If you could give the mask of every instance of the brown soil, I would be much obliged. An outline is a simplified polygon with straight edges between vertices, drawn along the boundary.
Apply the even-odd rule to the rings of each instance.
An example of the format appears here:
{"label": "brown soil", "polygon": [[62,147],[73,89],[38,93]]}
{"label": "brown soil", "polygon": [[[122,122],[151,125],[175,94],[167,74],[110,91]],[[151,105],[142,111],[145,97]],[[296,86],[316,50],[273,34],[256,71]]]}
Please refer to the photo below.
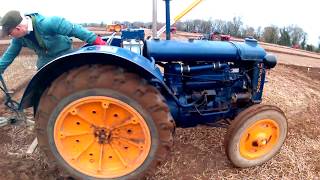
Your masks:
{"label": "brown soil", "polygon": [[160,167],[154,179],[245,179],[315,179],[320,178],[320,135],[320,120],[319,116],[320,108],[320,87],[319,68],[317,73],[307,73],[304,67],[279,65],[268,73],[268,82],[266,84],[263,103],[275,105],[281,108],[286,114],[289,124],[289,131],[287,139],[279,154],[269,161],[261,166],[245,169],[239,169],[232,167],[231,163],[228,161],[224,152],[223,142],[225,129],[205,127],[200,127],[185,129],[178,128],[177,131],[174,150],[171,157],[168,162]]}
{"label": "brown soil", "polygon": [[[223,140],[226,130],[221,128],[203,127],[205,126],[184,129],[178,128],[175,135],[174,148],[167,162],[161,165],[154,176],[148,179],[254,179],[320,179],[320,173],[320,83],[320,64],[319,60],[313,61],[314,65],[310,68],[306,67],[291,65],[290,60],[284,57],[278,61],[287,63],[279,65],[267,73],[267,81],[264,91],[264,99],[263,103],[275,105],[281,108],[286,114],[289,124],[289,130],[287,139],[279,154],[275,156],[272,160],[260,166],[246,169],[242,169],[234,168],[228,160],[224,152]],[[38,149],[31,155],[26,155],[26,150],[35,137],[34,131],[29,126],[27,129],[25,124],[2,127],[0,133],[0,179],[12,180],[17,179],[59,179],[59,172],[54,169],[49,168],[44,156],[40,153]],[[34,67],[35,57],[29,54],[25,54],[17,59],[9,68],[4,75],[9,87],[16,90],[14,97],[18,100],[21,96],[23,91],[20,87],[23,82],[27,82],[35,72]],[[12,113],[2,105],[0,108],[0,115],[9,117]],[[32,108],[26,111],[28,117],[32,119]],[[305,60],[301,58],[301,63]]]}

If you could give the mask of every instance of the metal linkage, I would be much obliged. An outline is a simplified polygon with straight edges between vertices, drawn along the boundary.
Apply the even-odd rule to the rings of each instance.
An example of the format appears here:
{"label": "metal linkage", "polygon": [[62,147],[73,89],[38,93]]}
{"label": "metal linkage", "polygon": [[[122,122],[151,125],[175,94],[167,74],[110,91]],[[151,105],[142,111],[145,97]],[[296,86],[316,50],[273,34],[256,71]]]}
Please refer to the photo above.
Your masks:
{"label": "metal linkage", "polygon": [[111,36],[109,38],[106,43],[109,45],[111,45],[112,42],[116,34],[116,32],[113,32]]}
{"label": "metal linkage", "polygon": [[0,117],[0,127],[5,126],[5,125],[14,123],[18,121],[26,121],[26,119],[25,115],[23,111],[19,110],[19,103],[12,99],[11,94],[14,92],[9,92],[9,91],[4,80],[2,75],[0,73],[0,82],[1,80],[0,88],[4,93],[5,96],[4,101],[6,103],[4,103],[11,111],[15,113],[15,116],[13,117],[8,118],[4,117]]}

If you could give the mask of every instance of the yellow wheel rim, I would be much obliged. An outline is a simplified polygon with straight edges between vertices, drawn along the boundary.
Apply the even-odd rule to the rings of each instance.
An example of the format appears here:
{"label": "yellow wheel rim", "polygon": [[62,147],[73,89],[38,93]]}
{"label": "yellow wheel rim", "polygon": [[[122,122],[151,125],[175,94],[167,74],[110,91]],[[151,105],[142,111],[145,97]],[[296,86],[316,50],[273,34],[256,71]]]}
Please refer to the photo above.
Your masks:
{"label": "yellow wheel rim", "polygon": [[278,142],[280,133],[280,131],[278,123],[273,120],[269,119],[263,119],[265,120],[260,120],[256,122],[248,128],[245,131],[241,136],[240,143],[240,152],[241,156],[247,159],[251,160],[259,158],[265,155],[271,151],[275,146]]}
{"label": "yellow wheel rim", "polygon": [[134,109],[129,105],[115,98],[100,96],[90,96],[75,101],[71,103],[62,110],[57,119],[54,126],[54,141],[58,151],[64,160],[71,166],[78,171],[89,176],[101,178],[114,178],[123,176],[132,172],[142,165],[146,159],[150,150],[151,144],[151,138],[150,131],[143,117]]}

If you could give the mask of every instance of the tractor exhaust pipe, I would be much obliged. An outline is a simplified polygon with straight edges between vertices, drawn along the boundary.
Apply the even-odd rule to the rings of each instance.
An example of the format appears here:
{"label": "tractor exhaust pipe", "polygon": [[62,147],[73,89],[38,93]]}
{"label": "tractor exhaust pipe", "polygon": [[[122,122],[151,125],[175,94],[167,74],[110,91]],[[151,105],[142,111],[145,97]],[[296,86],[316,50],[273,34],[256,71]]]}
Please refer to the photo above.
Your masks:
{"label": "tractor exhaust pipe", "polygon": [[152,35],[153,39],[157,37],[157,0],[153,0],[153,19],[152,23],[153,21],[152,28]]}

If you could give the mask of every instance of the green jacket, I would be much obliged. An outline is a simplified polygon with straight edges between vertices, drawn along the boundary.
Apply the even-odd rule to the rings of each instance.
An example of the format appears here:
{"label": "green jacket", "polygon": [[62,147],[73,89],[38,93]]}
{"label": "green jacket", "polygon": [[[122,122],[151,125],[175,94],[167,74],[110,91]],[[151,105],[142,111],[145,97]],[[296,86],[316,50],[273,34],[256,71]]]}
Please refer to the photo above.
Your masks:
{"label": "green jacket", "polygon": [[73,24],[61,17],[45,17],[41,15],[36,13],[37,14],[31,14],[28,16],[32,17],[33,25],[33,30],[35,37],[31,40],[25,37],[19,38],[13,38],[10,45],[6,51],[0,59],[0,72],[2,72],[10,65],[21,50],[22,47],[27,47],[34,50],[38,56],[37,67],[39,69],[45,65],[59,56],[71,52],[72,48],[72,40],[68,37],[76,37],[90,44],[94,42],[97,37],[94,33],[89,31],[81,26],[76,24]]}

